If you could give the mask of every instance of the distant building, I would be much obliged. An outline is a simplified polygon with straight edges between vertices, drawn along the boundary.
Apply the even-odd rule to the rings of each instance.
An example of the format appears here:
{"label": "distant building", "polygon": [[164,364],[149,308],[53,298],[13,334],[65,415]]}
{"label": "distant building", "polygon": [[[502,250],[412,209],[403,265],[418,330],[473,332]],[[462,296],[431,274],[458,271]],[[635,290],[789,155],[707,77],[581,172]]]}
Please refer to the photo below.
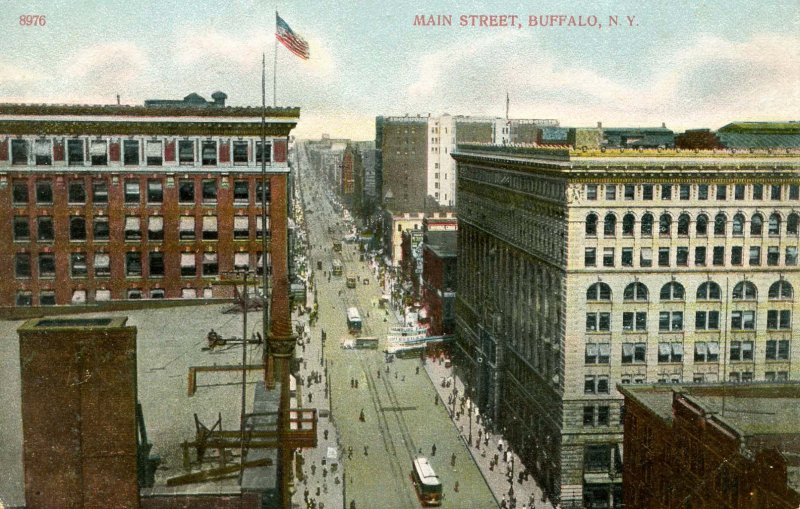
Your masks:
{"label": "distant building", "polygon": [[796,121],[788,122],[736,122],[725,125],[717,131],[717,136],[724,147],[731,149],[773,149],[800,148],[800,122]]}
{"label": "distant building", "polygon": [[716,134],[708,129],[692,129],[676,135],[675,140],[675,147],[680,149],[707,150],[722,149],[723,146]]}
{"label": "distant building", "polygon": [[800,152],[737,154],[650,149],[501,147],[486,145],[459,145],[453,155],[458,164],[458,277],[456,301],[456,369],[481,409],[481,414],[504,433],[544,492],[564,509],[621,507],[621,395],[614,390],[615,385],[654,382],[774,381],[800,378],[800,346],[793,331],[800,327],[794,308],[794,288],[800,288],[798,253],[800,243]]}
{"label": "distant building", "polygon": [[[10,270],[0,283],[0,306],[47,306],[148,298],[203,298],[232,296],[232,287],[214,287],[219,274],[237,269],[270,267],[270,253],[262,253],[262,236],[286,227],[288,165],[288,135],[299,119],[299,108],[268,108],[266,112],[266,147],[261,144],[261,107],[225,107],[225,94],[215,92],[213,104],[192,93],[181,101],[151,100],[145,106],[0,104],[0,213],[8,220],[0,232],[0,264]],[[261,159],[266,160],[268,218],[275,222],[261,225]]]}
{"label": "distant building", "polygon": [[[663,124],[658,128],[602,128],[603,140],[603,145],[608,148],[673,148],[675,145],[675,134]],[[597,127],[603,127],[599,123]]]}
{"label": "distant building", "polygon": [[457,282],[457,247],[458,233],[456,229],[445,231],[428,230],[424,235],[422,261],[422,301],[429,319],[431,335],[440,335],[451,334],[455,333],[455,302]]}
{"label": "distant building", "polygon": [[[781,384],[621,386],[617,389],[625,396],[623,493],[626,507],[641,509],[677,509],[698,507],[721,509],[796,509],[800,504],[800,383]],[[600,444],[587,452],[586,471],[607,471],[608,455]],[[586,507],[601,507],[590,502]]]}

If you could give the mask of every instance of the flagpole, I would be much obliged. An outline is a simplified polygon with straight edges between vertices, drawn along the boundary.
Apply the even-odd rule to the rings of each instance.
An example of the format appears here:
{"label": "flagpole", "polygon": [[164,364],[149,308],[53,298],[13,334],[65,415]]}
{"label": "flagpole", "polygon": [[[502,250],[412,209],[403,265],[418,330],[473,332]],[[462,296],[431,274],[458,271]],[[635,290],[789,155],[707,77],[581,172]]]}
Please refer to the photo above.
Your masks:
{"label": "flagpole", "polygon": [[[276,35],[274,42],[274,54],[273,77],[273,107],[277,107],[277,102],[276,98],[277,90],[276,92],[277,74],[277,44],[278,40]],[[277,20],[278,14],[277,10],[275,11],[276,17],[276,31],[277,29]]]}

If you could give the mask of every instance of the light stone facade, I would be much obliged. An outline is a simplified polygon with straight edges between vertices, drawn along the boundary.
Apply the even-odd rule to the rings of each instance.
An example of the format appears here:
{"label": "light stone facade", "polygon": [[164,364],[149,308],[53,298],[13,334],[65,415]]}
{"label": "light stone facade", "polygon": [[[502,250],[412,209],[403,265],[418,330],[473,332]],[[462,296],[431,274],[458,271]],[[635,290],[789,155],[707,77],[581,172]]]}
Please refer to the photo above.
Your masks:
{"label": "light stone facade", "polygon": [[799,329],[794,293],[800,286],[797,253],[800,243],[800,158],[798,154],[651,151],[599,152],[460,145],[454,155],[458,165],[459,268],[457,304],[457,365],[486,417],[503,430],[550,498],[568,507],[619,507],[621,503],[621,395],[613,388],[618,384],[654,382],[778,381],[800,379],[800,348],[792,331]]}

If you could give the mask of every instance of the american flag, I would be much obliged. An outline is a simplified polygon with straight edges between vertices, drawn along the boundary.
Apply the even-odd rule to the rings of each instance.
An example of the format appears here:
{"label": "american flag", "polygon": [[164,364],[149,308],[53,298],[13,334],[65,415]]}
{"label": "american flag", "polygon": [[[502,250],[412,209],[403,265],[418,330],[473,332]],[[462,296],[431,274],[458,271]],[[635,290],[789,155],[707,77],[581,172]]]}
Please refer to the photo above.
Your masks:
{"label": "american flag", "polygon": [[289,25],[276,13],[276,38],[290,51],[302,59],[308,59],[310,56],[308,44],[302,37],[292,31]]}

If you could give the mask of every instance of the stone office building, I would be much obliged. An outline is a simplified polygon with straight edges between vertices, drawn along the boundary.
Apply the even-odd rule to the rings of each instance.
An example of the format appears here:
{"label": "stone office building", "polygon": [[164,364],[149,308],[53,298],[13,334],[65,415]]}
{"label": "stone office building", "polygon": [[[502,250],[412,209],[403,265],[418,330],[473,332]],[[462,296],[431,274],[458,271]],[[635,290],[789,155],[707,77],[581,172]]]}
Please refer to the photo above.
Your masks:
{"label": "stone office building", "polygon": [[621,503],[621,397],[614,386],[650,382],[775,381],[800,378],[800,348],[794,344],[794,288],[800,288],[797,253],[800,242],[800,154],[682,152],[667,150],[581,150],[461,145],[453,155],[458,164],[459,221],[456,365],[485,416],[504,432],[549,497],[563,507],[619,507]]}
{"label": "stone office building", "polygon": [[[261,107],[225,107],[225,95],[218,92],[210,103],[193,93],[182,101],[148,101],[145,106],[0,104],[0,214],[8,219],[0,230],[0,265],[9,269],[0,282],[0,307],[78,304],[124,299],[225,297],[231,287],[213,287],[221,272],[264,266],[261,237],[287,225],[271,225],[269,218],[286,217],[286,192],[288,135],[299,119],[299,108],[269,108],[266,112],[266,146],[261,145]],[[268,222],[261,224],[261,158],[266,159]],[[271,265],[268,251],[265,265]]]}

